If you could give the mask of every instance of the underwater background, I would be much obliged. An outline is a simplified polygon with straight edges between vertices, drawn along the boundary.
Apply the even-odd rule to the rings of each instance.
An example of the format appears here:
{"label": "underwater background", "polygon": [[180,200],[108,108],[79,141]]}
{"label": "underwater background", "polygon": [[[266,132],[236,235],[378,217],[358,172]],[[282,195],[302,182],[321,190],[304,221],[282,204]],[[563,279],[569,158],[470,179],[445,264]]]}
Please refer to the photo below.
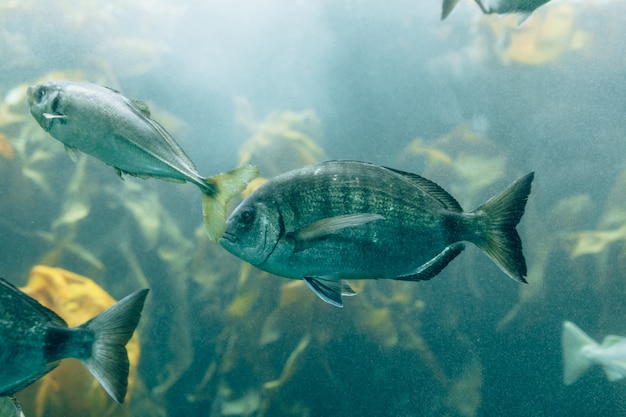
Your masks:
{"label": "underwater background", "polygon": [[[186,1],[158,0],[121,1],[3,0],[0,9],[0,275],[20,287],[39,276],[50,290],[71,301],[61,316],[83,322],[79,309],[104,303],[99,286],[117,300],[141,286],[152,289],[131,351],[131,393],[122,407],[110,400],[77,361],[70,361],[18,395],[26,416],[451,416],[626,416],[626,385],[608,381],[598,366],[568,387],[563,384],[560,330],[563,320],[575,322],[597,341],[607,334],[626,335],[626,55],[625,2],[620,0],[554,0],[536,10],[520,28],[516,16],[483,16],[474,1],[462,1],[444,22],[439,0]],[[520,231],[529,270],[527,286],[512,281],[473,246],[436,277],[428,282],[353,281],[358,293],[340,310],[320,301],[302,282],[271,276],[242,262],[208,240],[203,231],[200,194],[194,185],[126,177],[121,182],[111,167],[83,154],[74,162],[59,143],[41,129],[27,111],[26,86],[50,79],[84,80],[108,86],[149,104],[153,118],[164,125],[195,163],[202,175],[210,176],[245,163],[257,164],[264,179],[324,159],[358,159],[424,175],[451,193],[469,211],[530,170],[537,173]],[[93,279],[97,289],[81,284],[75,274]]]}

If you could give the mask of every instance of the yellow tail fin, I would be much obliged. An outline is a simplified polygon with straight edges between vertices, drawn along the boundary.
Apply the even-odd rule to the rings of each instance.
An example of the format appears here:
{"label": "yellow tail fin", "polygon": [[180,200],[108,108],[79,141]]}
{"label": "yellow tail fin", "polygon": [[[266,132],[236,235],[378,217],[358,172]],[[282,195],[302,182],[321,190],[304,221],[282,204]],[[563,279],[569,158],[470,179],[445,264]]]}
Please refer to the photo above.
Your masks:
{"label": "yellow tail fin", "polygon": [[259,171],[255,166],[246,165],[214,176],[206,179],[207,182],[211,182],[216,186],[217,190],[214,194],[203,193],[202,197],[204,224],[206,234],[213,242],[217,242],[224,232],[226,228],[226,204],[233,198],[241,193],[246,188],[247,184],[257,176]]}

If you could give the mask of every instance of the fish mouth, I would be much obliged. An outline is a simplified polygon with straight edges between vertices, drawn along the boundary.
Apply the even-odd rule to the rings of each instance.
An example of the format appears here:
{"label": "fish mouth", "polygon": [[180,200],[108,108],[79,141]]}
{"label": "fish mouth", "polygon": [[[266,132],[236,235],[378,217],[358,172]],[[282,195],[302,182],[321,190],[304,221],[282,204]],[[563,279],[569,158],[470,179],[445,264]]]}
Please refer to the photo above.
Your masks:
{"label": "fish mouth", "polygon": [[219,243],[222,244],[225,242],[229,243],[230,244],[236,244],[238,239],[234,234],[228,232],[224,232],[224,233],[220,239],[219,238]]}

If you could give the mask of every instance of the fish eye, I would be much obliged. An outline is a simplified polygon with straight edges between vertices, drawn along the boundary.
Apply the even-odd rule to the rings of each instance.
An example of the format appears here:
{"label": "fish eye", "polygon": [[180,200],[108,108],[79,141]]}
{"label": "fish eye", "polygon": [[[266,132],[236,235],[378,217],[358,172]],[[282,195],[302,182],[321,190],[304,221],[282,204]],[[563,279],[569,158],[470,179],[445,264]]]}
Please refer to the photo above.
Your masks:
{"label": "fish eye", "polygon": [[38,102],[38,103],[42,101],[46,94],[46,89],[43,87],[39,87],[36,92],[35,95],[36,102]]}
{"label": "fish eye", "polygon": [[254,222],[255,218],[255,210],[252,208],[245,208],[241,213],[239,217],[239,225],[240,229],[242,229],[246,230],[250,228]]}

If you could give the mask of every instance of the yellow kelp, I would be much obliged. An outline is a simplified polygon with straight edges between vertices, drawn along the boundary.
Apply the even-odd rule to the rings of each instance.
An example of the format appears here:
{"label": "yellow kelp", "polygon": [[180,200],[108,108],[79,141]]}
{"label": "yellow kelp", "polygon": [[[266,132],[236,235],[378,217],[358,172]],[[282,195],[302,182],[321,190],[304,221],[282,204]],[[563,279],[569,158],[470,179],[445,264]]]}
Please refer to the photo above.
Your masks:
{"label": "yellow kelp", "polygon": [[253,122],[249,105],[245,100],[239,99],[239,123],[251,130],[252,136],[239,148],[239,165],[254,164],[260,168],[261,175],[271,177],[287,171],[293,169],[322,160],[324,156],[323,150],[317,143],[321,136],[320,124],[313,110],[306,110],[301,112],[285,111],[277,111],[272,113],[260,123]]}
{"label": "yellow kelp", "polygon": [[591,34],[578,28],[577,21],[577,8],[570,2],[560,2],[558,3],[550,3],[534,11],[531,17],[520,26],[517,16],[511,15],[503,17],[487,15],[481,18],[480,23],[492,52],[503,64],[516,63],[531,65],[540,65],[556,61],[564,54],[570,51],[581,51],[590,43]]}
{"label": "yellow kelp", "polygon": [[[450,194],[455,196],[464,209],[469,210],[473,208],[471,204],[477,204],[481,201],[472,201],[485,189],[500,182],[503,184],[505,179],[516,177],[517,173],[511,172],[509,168],[506,152],[484,135],[474,132],[468,124],[463,124],[437,139],[430,141],[420,138],[415,138],[401,153],[401,166],[411,172],[418,172],[429,179],[446,178],[446,189]],[[424,169],[418,169],[421,165]]]}
{"label": "yellow kelp", "polygon": [[597,230],[584,230],[571,233],[567,236],[569,245],[570,255],[574,258],[583,255],[595,255],[603,252],[616,242],[626,242],[626,199],[625,195],[626,187],[626,171],[624,171],[613,186],[599,222]]}
{"label": "yellow kelp", "polygon": [[[128,401],[133,393],[133,388],[138,382],[137,369],[140,353],[138,337],[136,333],[126,345],[130,363],[130,370],[128,382],[127,404],[120,405],[111,400],[88,370],[76,361],[63,361],[59,367],[18,394],[26,415],[40,417],[51,415],[93,416],[95,417],[128,415]],[[64,318],[70,327],[80,325],[113,305],[116,301],[92,280],[88,278],[60,268],[54,268],[42,265],[34,267],[31,271],[27,285],[21,290]]]}

